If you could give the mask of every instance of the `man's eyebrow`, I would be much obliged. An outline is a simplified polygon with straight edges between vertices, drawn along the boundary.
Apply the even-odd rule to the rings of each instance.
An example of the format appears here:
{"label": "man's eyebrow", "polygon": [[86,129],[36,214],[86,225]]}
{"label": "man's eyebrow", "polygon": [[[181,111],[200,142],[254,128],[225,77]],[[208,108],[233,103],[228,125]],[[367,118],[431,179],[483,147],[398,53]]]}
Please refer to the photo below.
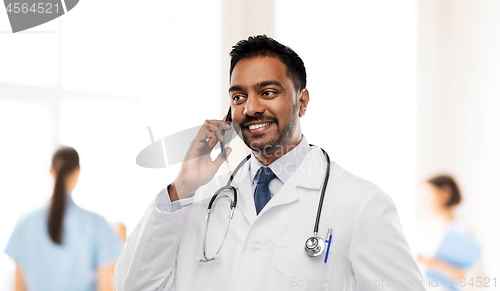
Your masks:
{"label": "man's eyebrow", "polygon": [[243,88],[242,87],[238,85],[233,85],[235,86],[231,86],[228,91],[230,92],[235,91],[243,91]]}
{"label": "man's eyebrow", "polygon": [[269,81],[264,81],[259,83],[255,85],[254,84],[254,89],[258,89],[263,87],[271,85],[275,85],[279,87],[284,90],[285,89],[283,85],[279,82],[274,80],[267,80]]}
{"label": "man's eyebrow", "polygon": [[[257,90],[258,89],[267,86],[271,85],[275,85],[279,87],[284,90],[285,89],[283,85],[279,82],[274,80],[270,80],[266,81],[263,81],[258,83],[253,86],[253,88]],[[233,85],[235,86],[231,86],[228,91],[230,92],[235,91],[244,91],[243,87],[239,85]]]}

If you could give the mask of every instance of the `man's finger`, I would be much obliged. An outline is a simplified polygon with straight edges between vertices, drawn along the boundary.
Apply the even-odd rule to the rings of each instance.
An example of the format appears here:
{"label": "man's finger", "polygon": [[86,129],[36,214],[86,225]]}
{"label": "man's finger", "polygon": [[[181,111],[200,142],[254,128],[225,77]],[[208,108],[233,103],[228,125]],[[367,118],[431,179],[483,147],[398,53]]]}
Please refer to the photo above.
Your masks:
{"label": "man's finger", "polygon": [[231,125],[227,124],[224,120],[206,120],[206,123],[210,123],[213,127],[217,127],[221,129],[228,130],[232,129],[231,128]]}
{"label": "man's finger", "polygon": [[228,157],[232,150],[230,147],[226,147],[228,148],[225,148],[226,152],[226,158],[223,158],[221,154],[223,153],[220,153],[214,161],[218,169],[222,164]]}
{"label": "man's finger", "polygon": [[213,133],[215,132],[209,131],[207,132],[206,133],[206,137],[205,142],[208,142],[210,147],[213,148],[217,143],[219,141],[216,134]]}

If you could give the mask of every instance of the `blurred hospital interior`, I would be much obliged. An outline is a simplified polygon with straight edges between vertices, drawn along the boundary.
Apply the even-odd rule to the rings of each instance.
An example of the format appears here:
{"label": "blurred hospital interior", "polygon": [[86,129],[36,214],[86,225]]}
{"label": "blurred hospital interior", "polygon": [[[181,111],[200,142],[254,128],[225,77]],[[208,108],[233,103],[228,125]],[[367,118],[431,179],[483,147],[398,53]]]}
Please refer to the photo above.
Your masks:
{"label": "blurred hospital interior", "polygon": [[[307,113],[301,120],[302,131],[310,143],[322,146],[333,160],[349,171],[380,186],[395,201],[405,234],[417,261],[423,237],[417,229],[429,214],[425,198],[429,196],[427,180],[442,174],[453,176],[460,188],[462,200],[453,214],[472,229],[480,249],[481,276],[500,279],[500,231],[497,223],[500,219],[500,98],[500,0],[406,0],[312,1],[283,0],[233,1],[229,0],[187,1],[180,0],[131,2],[85,0],[63,17],[23,32],[11,34],[7,13],[0,13],[0,247],[0,290],[13,290],[15,262],[3,252],[19,218],[27,212],[47,204],[52,194],[53,181],[50,171],[52,153],[62,145],[74,147],[80,155],[80,178],[72,196],[77,205],[105,217],[123,240],[133,229],[158,192],[176,177],[180,164],[160,169],[142,168],[135,163],[138,153],[156,140],[202,123],[207,119],[222,119],[228,109],[229,51],[237,41],[259,34],[265,34],[294,49],[305,62],[310,98]],[[235,139],[228,169],[233,168],[248,152],[242,142]],[[148,11],[142,14],[138,5]]]}

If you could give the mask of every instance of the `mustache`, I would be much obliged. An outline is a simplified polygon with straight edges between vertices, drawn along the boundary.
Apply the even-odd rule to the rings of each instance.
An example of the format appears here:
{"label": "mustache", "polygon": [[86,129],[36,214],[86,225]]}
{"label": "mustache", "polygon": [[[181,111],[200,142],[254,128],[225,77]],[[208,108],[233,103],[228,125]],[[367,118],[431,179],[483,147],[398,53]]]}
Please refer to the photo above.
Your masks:
{"label": "mustache", "polygon": [[247,123],[255,121],[270,121],[278,123],[278,121],[277,117],[273,116],[268,116],[260,115],[250,116],[246,115],[244,119],[239,123],[240,128],[243,128]]}

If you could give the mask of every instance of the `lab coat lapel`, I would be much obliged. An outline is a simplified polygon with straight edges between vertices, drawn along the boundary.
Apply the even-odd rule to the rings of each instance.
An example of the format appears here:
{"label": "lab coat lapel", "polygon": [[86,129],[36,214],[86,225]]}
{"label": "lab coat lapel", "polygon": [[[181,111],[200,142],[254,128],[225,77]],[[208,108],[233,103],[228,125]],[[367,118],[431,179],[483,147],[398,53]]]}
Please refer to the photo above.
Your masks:
{"label": "lab coat lapel", "polygon": [[306,188],[315,190],[319,190],[320,188],[325,171],[324,158],[320,148],[321,147],[315,146],[313,148],[304,159],[295,172],[286,182],[262,210],[260,214],[261,215],[275,207],[294,202],[299,199],[298,188]]}
{"label": "lab coat lapel", "polygon": [[275,207],[286,204],[291,203],[295,201],[299,198],[297,191],[297,183],[296,179],[293,179],[294,174],[280,189],[272,198],[266,205],[260,213],[261,215]]}
{"label": "lab coat lapel", "polygon": [[[248,174],[248,169],[246,170],[247,174],[246,177],[241,180],[236,186],[238,193],[238,206],[244,215],[248,222],[252,225],[256,221],[257,217],[254,199],[254,195],[252,192],[252,186],[249,179]],[[273,197],[262,210],[259,215],[262,215],[271,208],[277,206],[285,204],[290,203],[298,199],[298,196],[296,186],[296,181],[292,181],[285,183],[279,191]]]}
{"label": "lab coat lapel", "polygon": [[248,161],[244,166],[242,166],[237,174],[233,180],[234,186],[237,190],[238,196],[237,208],[239,209],[250,225],[252,225],[257,217],[256,212],[253,196],[252,190],[252,186],[250,182]]}
{"label": "lab coat lapel", "polygon": [[296,186],[315,190],[319,190],[322,185],[326,171],[327,161],[326,163],[325,157],[319,146],[314,146],[304,159],[303,161],[295,173],[288,179],[296,182]]}
{"label": "lab coat lapel", "polygon": [[[312,150],[310,151],[296,171],[273,197],[259,214],[261,215],[275,207],[293,202],[299,199],[298,187],[319,190],[321,186],[326,168],[324,157],[319,146],[314,146]],[[249,176],[247,163],[239,171],[233,181],[238,193],[238,207],[250,224],[254,223],[257,217],[252,190],[252,187]]]}
{"label": "lab coat lapel", "polygon": [[[261,211],[260,216],[271,209],[275,207],[294,202],[299,199],[298,189],[299,187],[316,190],[320,189],[326,169],[326,162],[319,146],[315,146],[307,155],[295,172],[286,182]],[[240,171],[234,179],[236,187],[238,191],[238,206],[249,223],[253,224],[257,218],[250,179],[248,175],[248,167],[246,164]]]}

